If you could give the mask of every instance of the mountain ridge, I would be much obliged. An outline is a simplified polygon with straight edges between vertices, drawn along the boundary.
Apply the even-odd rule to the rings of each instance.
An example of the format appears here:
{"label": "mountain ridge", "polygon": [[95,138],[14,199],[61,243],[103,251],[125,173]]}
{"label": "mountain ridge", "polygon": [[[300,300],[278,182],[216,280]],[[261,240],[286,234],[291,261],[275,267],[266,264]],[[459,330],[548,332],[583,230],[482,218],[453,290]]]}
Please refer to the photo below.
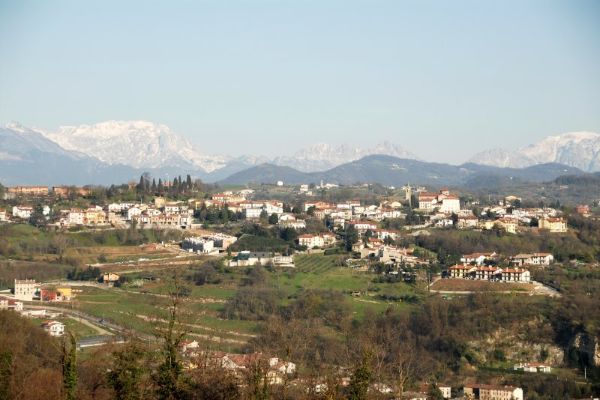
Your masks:
{"label": "mountain ridge", "polygon": [[538,164],[554,162],[575,167],[587,172],[593,172],[600,171],[600,133],[586,131],[570,132],[558,135],[549,136],[537,142],[513,151],[502,149],[493,149],[485,150],[474,155],[470,160],[478,164],[505,167],[526,167]]}
{"label": "mountain ridge", "polygon": [[367,149],[345,145],[314,144],[301,149],[292,155],[272,158],[257,156],[203,156],[184,138],[171,131],[167,126],[143,121],[108,121],[100,124],[60,127],[56,134],[11,123],[0,129],[0,183],[45,183],[102,184],[135,180],[143,171],[164,179],[178,175],[188,174],[209,182],[250,182],[283,180],[289,183],[326,180],[345,184],[370,181],[393,185],[399,184],[400,178],[429,184],[441,182],[450,185],[473,179],[478,184],[485,184],[484,174],[505,179],[532,179],[537,181],[569,173],[578,174],[600,165],[600,135],[592,132],[578,132],[549,137],[515,152],[504,150],[490,150],[473,157],[477,163],[468,162],[460,165],[425,162],[400,146],[386,141]]}
{"label": "mountain ridge", "polygon": [[[287,184],[317,183],[322,180],[329,183],[346,184],[378,183],[390,186],[400,186],[409,181],[424,185],[439,186],[458,186],[468,184],[477,178],[494,177],[511,180],[539,182],[550,181],[562,175],[579,175],[585,173],[576,168],[554,163],[536,165],[521,169],[515,168],[504,168],[467,163],[458,166],[441,163],[433,163],[384,155],[372,155],[333,168],[327,171],[306,173],[290,168],[265,163],[234,174],[217,183],[226,185],[231,184],[266,183],[273,184],[278,181],[282,181]],[[479,187],[485,184],[484,178],[478,185]]]}

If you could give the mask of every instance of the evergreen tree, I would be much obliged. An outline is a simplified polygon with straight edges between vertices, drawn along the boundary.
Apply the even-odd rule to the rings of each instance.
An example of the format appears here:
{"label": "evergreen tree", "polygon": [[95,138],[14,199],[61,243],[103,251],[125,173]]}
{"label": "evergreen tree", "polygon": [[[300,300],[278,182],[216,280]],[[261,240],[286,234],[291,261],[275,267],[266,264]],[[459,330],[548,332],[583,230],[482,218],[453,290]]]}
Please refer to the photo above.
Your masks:
{"label": "evergreen tree", "polygon": [[358,240],[358,233],[355,228],[352,224],[348,224],[347,228],[346,226],[344,241],[346,251],[351,251],[352,249],[353,244],[357,242]]}
{"label": "evergreen tree", "polygon": [[139,182],[136,188],[138,193],[142,193],[143,192],[145,187],[145,183],[143,175],[141,175],[139,181]]}
{"label": "evergreen tree", "polygon": [[63,398],[65,400],[76,400],[77,374],[77,347],[76,340],[73,334],[69,332],[69,342],[63,338],[62,355]]}
{"label": "evergreen tree", "polygon": [[278,217],[276,213],[272,213],[268,218],[268,223],[272,225],[274,225],[278,223]]}
{"label": "evergreen tree", "polygon": [[442,393],[437,384],[433,383],[429,385],[429,389],[427,394],[427,398],[433,400],[443,400],[444,398]]}
{"label": "evergreen tree", "polygon": [[42,227],[46,225],[47,223],[46,217],[43,213],[43,205],[41,204],[37,204],[34,208],[30,216],[29,221],[30,224],[37,227]]}
{"label": "evergreen tree", "polygon": [[221,212],[221,218],[220,218],[222,223],[225,224],[229,221],[230,217],[229,214],[230,213],[228,208],[226,204],[222,209]]}
{"label": "evergreen tree", "polygon": [[262,210],[260,214],[259,219],[261,223],[267,223],[269,217],[267,212],[265,211],[267,210]]}
{"label": "evergreen tree", "polygon": [[0,353],[0,399],[4,399],[9,400],[12,398],[11,387],[11,382],[13,367],[13,359],[12,354],[8,351]]}
{"label": "evergreen tree", "polygon": [[372,373],[370,363],[370,359],[369,355],[364,355],[360,363],[355,370],[352,376],[349,387],[349,400],[366,400],[368,395],[368,389],[372,379]]}
{"label": "evergreen tree", "polygon": [[145,371],[143,364],[144,350],[140,345],[134,342],[130,344],[125,348],[119,351],[113,352],[113,364],[107,375],[107,379],[109,384],[113,389],[115,393],[115,399],[120,400],[139,400],[143,399],[141,384],[141,379]]}

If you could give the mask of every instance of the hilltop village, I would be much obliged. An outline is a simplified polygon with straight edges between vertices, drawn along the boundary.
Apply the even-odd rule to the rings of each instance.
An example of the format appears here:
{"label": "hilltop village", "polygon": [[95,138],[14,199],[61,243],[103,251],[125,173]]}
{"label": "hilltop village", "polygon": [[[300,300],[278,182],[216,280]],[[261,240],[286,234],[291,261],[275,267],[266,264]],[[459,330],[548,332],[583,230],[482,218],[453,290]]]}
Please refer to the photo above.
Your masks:
{"label": "hilltop village", "polygon": [[[41,329],[57,340],[73,337],[79,352],[92,353],[109,346],[118,355],[119,347],[173,345],[180,374],[210,385],[206,374],[222,372],[233,398],[266,398],[247,395],[262,390],[275,398],[502,399],[546,398],[557,391],[572,399],[597,393],[600,361],[597,319],[582,325],[572,310],[597,314],[600,215],[597,204],[564,205],[511,194],[483,196],[442,187],[361,185],[341,186],[326,183],[290,185],[281,182],[241,187],[220,187],[178,177],[168,183],[141,176],[139,183],[109,187],[25,186],[1,187],[0,216],[0,309],[31,322],[28,329]],[[168,325],[180,339],[172,342],[161,334]],[[174,313],[185,305],[186,317]],[[113,386],[110,380],[102,383],[107,391]],[[140,343],[127,338],[134,331]]]}

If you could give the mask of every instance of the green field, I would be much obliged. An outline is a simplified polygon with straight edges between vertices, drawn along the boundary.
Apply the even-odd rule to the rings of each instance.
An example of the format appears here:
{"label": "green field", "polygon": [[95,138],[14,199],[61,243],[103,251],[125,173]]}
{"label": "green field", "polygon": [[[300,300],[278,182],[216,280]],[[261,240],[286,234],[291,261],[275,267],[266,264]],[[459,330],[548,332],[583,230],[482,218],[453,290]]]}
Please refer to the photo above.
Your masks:
{"label": "green field", "polygon": [[[70,317],[65,316],[61,316],[51,319],[61,322],[65,325],[65,331],[70,332],[78,339],[99,335],[97,331],[89,326],[77,320]],[[33,318],[32,320],[36,325],[40,325],[49,318]]]}
{"label": "green field", "polygon": [[[312,254],[314,255],[300,255],[295,257],[296,269],[277,272],[272,275],[273,282],[276,287],[290,296],[301,290],[311,289],[340,291],[348,295],[353,308],[358,315],[362,315],[366,309],[371,308],[375,311],[383,311],[393,303],[376,299],[378,294],[384,294],[398,296],[416,294],[415,287],[402,283],[373,283],[375,275],[371,273],[340,266],[340,255],[332,255]],[[360,298],[351,297],[351,292],[361,292]]]}
{"label": "green field", "polygon": [[[340,255],[331,255],[314,254],[295,256],[296,268],[280,269],[267,273],[267,285],[283,292],[282,305],[286,304],[302,290],[331,290],[343,293],[347,300],[354,318],[361,318],[369,310],[378,313],[384,312],[388,307],[407,307],[407,302],[383,300],[380,295],[393,296],[414,295],[419,296],[419,291],[412,286],[404,283],[374,283],[375,274],[341,266]],[[184,313],[182,320],[193,338],[227,351],[241,347],[259,332],[262,322],[239,320],[229,320],[221,318],[221,313],[227,301],[235,295],[247,273],[247,269],[228,269],[220,274],[221,280],[220,284],[206,284],[198,287],[191,282],[187,285],[191,290],[185,301]],[[154,273],[159,279],[146,283],[141,287],[106,288],[84,287],[75,300],[75,307],[86,313],[108,320],[133,331],[151,335],[155,332],[155,328],[164,324],[168,302],[167,292],[168,271],[158,271]],[[356,292],[360,292],[360,296],[356,296]]]}

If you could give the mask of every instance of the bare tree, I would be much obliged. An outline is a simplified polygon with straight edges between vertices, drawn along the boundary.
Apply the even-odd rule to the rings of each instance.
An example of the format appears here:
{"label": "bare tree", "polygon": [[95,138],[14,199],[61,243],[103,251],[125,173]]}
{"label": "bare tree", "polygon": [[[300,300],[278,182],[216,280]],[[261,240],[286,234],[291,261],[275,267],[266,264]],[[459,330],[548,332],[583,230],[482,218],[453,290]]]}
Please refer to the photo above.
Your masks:
{"label": "bare tree", "polygon": [[185,390],[182,373],[183,369],[179,354],[179,348],[181,343],[189,332],[185,324],[181,322],[181,318],[186,297],[189,292],[189,288],[184,283],[177,271],[169,283],[168,292],[167,321],[158,320],[155,329],[155,335],[161,343],[160,362],[156,372],[154,376],[154,380],[157,387],[157,394],[159,399],[172,400],[184,398]]}

